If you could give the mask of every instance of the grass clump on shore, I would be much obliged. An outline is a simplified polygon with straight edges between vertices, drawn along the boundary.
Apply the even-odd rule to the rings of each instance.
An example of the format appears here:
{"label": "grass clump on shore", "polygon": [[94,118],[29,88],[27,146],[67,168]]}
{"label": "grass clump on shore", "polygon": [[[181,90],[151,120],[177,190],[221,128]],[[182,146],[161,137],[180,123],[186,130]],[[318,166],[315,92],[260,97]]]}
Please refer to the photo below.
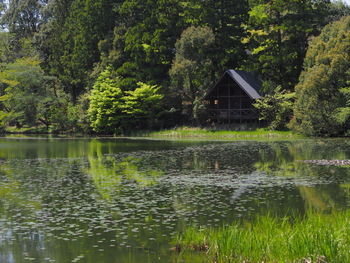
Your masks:
{"label": "grass clump on shore", "polygon": [[178,246],[182,251],[191,250],[201,251],[205,250],[211,262],[223,263],[244,262],[316,262],[320,263],[329,262],[350,262],[350,212],[336,212],[328,215],[311,213],[306,218],[283,218],[281,219],[269,216],[258,217],[253,224],[235,224],[215,229],[215,228],[200,229],[193,227],[186,230],[182,235],[178,237]]}
{"label": "grass clump on shore", "polygon": [[173,129],[154,132],[150,132],[147,136],[152,137],[182,138],[214,139],[236,140],[243,139],[293,139],[302,138],[302,136],[294,133],[290,131],[272,131],[265,129],[259,129],[248,131],[242,131],[220,130],[215,130],[191,127],[182,127]]}

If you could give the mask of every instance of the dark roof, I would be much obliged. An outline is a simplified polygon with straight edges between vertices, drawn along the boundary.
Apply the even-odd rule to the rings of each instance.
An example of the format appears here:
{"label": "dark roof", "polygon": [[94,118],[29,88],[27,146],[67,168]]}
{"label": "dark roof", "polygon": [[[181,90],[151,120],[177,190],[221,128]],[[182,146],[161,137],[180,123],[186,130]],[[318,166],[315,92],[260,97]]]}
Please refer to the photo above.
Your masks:
{"label": "dark roof", "polygon": [[225,72],[220,80],[216,83],[214,87],[213,87],[208,91],[207,96],[211,93],[211,92],[220,82],[225,76],[227,74],[240,86],[251,99],[257,99],[261,98],[260,93],[259,95],[259,90],[261,86],[259,81],[255,75],[249,72],[237,70],[234,70],[230,69]]}

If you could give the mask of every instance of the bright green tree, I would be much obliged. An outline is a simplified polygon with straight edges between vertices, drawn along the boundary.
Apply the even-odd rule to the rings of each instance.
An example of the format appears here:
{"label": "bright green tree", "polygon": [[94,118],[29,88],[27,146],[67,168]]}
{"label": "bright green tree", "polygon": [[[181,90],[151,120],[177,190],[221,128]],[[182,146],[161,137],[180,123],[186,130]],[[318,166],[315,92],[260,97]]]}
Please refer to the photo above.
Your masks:
{"label": "bright green tree", "polygon": [[102,72],[94,84],[91,92],[89,109],[88,110],[88,114],[93,130],[99,132],[116,133],[118,128],[120,128],[122,119],[122,112],[123,102],[121,99],[123,95],[122,91],[119,87],[119,79],[115,75],[111,68],[107,68],[106,70]]}
{"label": "bright green tree", "polygon": [[291,126],[305,134],[322,136],[327,135],[336,135],[343,134],[348,131],[350,127],[349,116],[349,109],[350,63],[350,15],[341,20],[328,25],[323,30],[319,37],[315,38],[311,43],[305,59],[304,65],[305,69],[301,75],[299,84],[296,87],[296,101],[294,111],[295,117],[292,122]]}
{"label": "bright green tree", "polygon": [[133,128],[151,128],[151,126],[156,120],[157,115],[161,108],[161,101],[164,96],[158,92],[160,88],[154,85],[150,85],[140,82],[138,83],[138,87],[133,91],[125,91],[125,94],[120,88],[120,79],[122,78],[116,76],[115,72],[109,67],[104,71],[102,72],[95,83],[91,92],[88,114],[90,118],[92,128],[97,132],[114,133],[119,133],[125,130],[129,130]]}
{"label": "bright green tree", "polygon": [[134,91],[126,91],[126,95],[122,98],[124,102],[123,109],[123,113],[126,114],[126,118],[127,122],[134,126],[142,128],[152,128],[152,124],[157,120],[157,114],[161,109],[161,102],[164,96],[159,93],[160,87],[154,85],[150,85],[140,82],[139,81],[138,86]]}

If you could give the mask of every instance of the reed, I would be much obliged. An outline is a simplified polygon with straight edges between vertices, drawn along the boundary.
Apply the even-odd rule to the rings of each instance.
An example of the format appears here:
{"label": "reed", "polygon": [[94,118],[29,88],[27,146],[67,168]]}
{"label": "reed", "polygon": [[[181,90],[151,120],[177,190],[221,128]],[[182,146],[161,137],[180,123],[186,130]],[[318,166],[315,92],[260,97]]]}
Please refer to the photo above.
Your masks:
{"label": "reed", "polygon": [[350,262],[350,212],[344,211],[325,215],[325,214],[310,213],[307,217],[281,218],[270,216],[257,217],[252,223],[237,223],[219,228],[200,228],[192,227],[186,230],[183,234],[179,236],[177,242],[182,251],[191,250],[200,250],[204,248],[211,262],[223,263],[242,262],[314,262],[322,263],[325,262]]}
{"label": "reed", "polygon": [[228,140],[251,139],[293,139],[304,138],[300,135],[294,133],[290,131],[272,131],[265,129],[248,130],[244,131],[224,130],[213,130],[200,128],[184,127],[172,129],[148,133],[146,136],[153,137],[179,138],[182,139],[190,138],[209,139],[223,139]]}

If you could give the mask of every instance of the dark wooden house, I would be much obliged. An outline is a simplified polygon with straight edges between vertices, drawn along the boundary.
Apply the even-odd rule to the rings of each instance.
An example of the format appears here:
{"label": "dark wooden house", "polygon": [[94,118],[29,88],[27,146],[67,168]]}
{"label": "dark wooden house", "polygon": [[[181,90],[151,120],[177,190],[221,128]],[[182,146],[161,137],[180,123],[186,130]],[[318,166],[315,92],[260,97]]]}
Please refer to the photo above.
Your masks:
{"label": "dark wooden house", "polygon": [[221,122],[225,123],[238,122],[257,120],[259,115],[253,106],[254,100],[258,99],[261,97],[259,93],[260,86],[260,82],[256,76],[249,72],[234,70],[227,70],[221,78],[207,93],[205,99],[207,106],[209,119],[215,122]]}

